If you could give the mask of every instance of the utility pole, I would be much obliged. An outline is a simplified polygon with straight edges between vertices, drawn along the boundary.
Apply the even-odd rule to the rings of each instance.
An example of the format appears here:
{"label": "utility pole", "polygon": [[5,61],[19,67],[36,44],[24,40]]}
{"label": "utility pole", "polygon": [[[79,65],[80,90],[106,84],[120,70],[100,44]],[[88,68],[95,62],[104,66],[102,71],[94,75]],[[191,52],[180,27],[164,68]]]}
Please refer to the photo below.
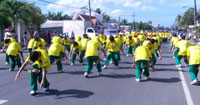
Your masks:
{"label": "utility pole", "polygon": [[120,30],[120,21],[121,17],[119,15],[119,22],[118,20],[119,28]]}
{"label": "utility pole", "polygon": [[194,25],[197,25],[197,9],[196,4],[196,0],[194,0]]}
{"label": "utility pole", "polygon": [[134,15],[135,17],[134,13],[133,11],[133,27],[132,25],[133,31],[135,30],[134,23],[135,23],[134,20]]}
{"label": "utility pole", "polygon": [[132,27],[134,32],[135,28],[134,25],[135,27],[135,22],[134,18],[136,15],[135,16],[133,11],[133,15],[131,15],[133,18],[133,24]]}
{"label": "utility pole", "polygon": [[91,23],[93,27],[93,25],[91,19],[91,5],[90,0],[89,1],[89,20]]}

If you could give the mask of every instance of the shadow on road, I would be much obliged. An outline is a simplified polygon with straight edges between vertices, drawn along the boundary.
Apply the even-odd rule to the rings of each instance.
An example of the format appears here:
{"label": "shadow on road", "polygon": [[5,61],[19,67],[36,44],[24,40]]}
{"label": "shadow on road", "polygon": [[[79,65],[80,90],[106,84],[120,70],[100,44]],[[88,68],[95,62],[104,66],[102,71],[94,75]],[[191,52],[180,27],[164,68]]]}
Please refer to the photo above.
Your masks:
{"label": "shadow on road", "polygon": [[52,96],[54,96],[55,94],[56,98],[54,99],[60,99],[73,97],[76,98],[86,98],[92,95],[94,95],[94,93],[90,91],[81,90],[73,89],[60,91],[55,89],[51,89],[48,93],[39,93],[35,96],[37,97]]}
{"label": "shadow on road", "polygon": [[[178,69],[174,69],[168,68],[170,69],[157,69],[154,71],[168,71],[179,72],[179,70]],[[182,70],[182,72],[186,72],[188,71]]]}
{"label": "shadow on road", "polygon": [[167,83],[173,83],[181,81],[180,78],[175,78],[177,77],[173,78],[168,78],[170,79],[164,78],[152,78],[148,81],[158,82]]}
{"label": "shadow on road", "polygon": [[170,63],[172,64],[155,64],[158,66],[171,66],[176,64],[174,63]]}
{"label": "shadow on road", "polygon": [[65,73],[75,75],[83,75],[84,73],[84,71],[68,71],[66,72],[60,72],[62,73],[58,72],[51,72],[47,74],[60,74]]}

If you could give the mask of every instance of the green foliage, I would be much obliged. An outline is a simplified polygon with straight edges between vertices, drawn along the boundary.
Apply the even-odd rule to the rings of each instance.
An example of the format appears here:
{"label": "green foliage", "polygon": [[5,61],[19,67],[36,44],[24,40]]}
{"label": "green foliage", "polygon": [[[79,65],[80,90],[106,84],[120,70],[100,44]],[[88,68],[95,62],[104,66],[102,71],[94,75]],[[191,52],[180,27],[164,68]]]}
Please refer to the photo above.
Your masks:
{"label": "green foliage", "polygon": [[71,20],[72,18],[72,16],[65,15],[64,16],[62,12],[58,12],[56,13],[52,12],[48,12],[47,16],[46,14],[46,19],[53,20]]}
{"label": "green foliage", "polygon": [[152,30],[152,26],[148,24],[144,24],[141,22],[135,22],[134,26],[136,30]]}
{"label": "green foliage", "polygon": [[196,27],[195,28],[196,32],[199,37],[200,37],[200,26]]}

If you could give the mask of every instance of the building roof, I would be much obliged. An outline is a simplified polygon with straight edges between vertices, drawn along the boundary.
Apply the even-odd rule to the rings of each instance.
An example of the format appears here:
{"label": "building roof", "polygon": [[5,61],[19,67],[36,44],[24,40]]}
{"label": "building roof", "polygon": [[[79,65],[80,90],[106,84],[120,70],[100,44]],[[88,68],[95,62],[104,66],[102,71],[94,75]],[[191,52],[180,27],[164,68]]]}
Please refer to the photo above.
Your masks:
{"label": "building roof", "polygon": [[42,23],[41,28],[50,28],[59,27],[63,27],[63,25],[64,21],[56,21],[48,20],[43,24]]}
{"label": "building roof", "polygon": [[[91,17],[91,21],[94,26],[103,26],[103,25],[96,17],[92,16]],[[90,21],[90,19],[89,15],[86,15],[80,14],[79,17],[75,18],[75,20],[81,20],[86,21]]]}
{"label": "building roof", "polygon": [[115,20],[108,20],[110,21],[106,21],[106,23],[119,23]]}

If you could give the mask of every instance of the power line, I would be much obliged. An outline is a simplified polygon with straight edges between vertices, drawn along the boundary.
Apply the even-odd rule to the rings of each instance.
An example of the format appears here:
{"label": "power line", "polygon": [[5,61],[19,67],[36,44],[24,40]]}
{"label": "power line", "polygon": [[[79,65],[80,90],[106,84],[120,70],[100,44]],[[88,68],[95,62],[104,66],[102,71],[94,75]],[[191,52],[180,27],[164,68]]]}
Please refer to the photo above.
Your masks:
{"label": "power line", "polygon": [[80,9],[82,9],[80,7],[76,7],[67,5],[60,4],[53,2],[45,0],[37,0],[39,1],[51,4],[63,6],[71,8]]}

